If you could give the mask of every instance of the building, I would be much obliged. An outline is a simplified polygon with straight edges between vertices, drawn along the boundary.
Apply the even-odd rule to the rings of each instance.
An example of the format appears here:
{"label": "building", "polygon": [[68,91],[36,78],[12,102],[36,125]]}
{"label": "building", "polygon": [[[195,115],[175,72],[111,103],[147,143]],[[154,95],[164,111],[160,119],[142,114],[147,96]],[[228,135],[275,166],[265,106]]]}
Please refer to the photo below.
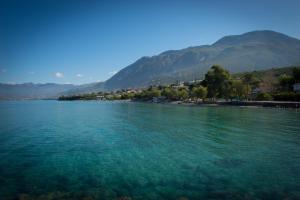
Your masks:
{"label": "building", "polygon": [[261,92],[261,89],[259,88],[254,88],[252,91],[252,95],[256,95]]}
{"label": "building", "polygon": [[300,83],[295,83],[293,86],[293,91],[296,92],[300,92]]}
{"label": "building", "polygon": [[106,97],[102,95],[98,95],[97,94],[96,99],[100,100],[104,100],[105,98]]}
{"label": "building", "polygon": [[190,85],[200,83],[204,80],[198,79],[196,80],[188,81],[189,86]]}

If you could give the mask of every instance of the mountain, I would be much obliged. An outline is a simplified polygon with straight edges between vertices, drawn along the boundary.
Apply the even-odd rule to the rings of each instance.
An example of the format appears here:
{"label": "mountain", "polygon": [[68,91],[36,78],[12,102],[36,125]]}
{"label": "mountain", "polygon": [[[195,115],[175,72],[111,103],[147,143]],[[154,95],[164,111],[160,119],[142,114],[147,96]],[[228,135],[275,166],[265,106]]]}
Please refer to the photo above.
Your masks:
{"label": "mountain", "polygon": [[84,84],[80,85],[66,84],[57,84],[53,83],[39,84],[30,83],[18,84],[8,84],[0,83],[0,100],[4,100],[27,99],[55,99],[63,95],[71,95],[83,93],[89,93],[103,91],[102,82],[98,82],[96,83]]}
{"label": "mountain", "polygon": [[265,30],[263,31],[256,31],[250,32],[240,35],[225,36],[213,44],[186,48],[179,50],[173,50],[167,51],[155,56],[149,57],[143,57],[132,64],[126,67],[105,82],[104,88],[108,90],[127,88],[137,88],[152,85],[172,83],[177,80],[183,81],[203,78],[205,73],[212,65],[217,64],[222,65],[231,72],[235,73],[238,72],[260,70],[283,66],[300,65],[300,40],[288,36],[277,32]]}
{"label": "mountain", "polygon": [[0,99],[7,99],[5,100],[14,99],[38,99],[53,98],[57,98],[59,93],[70,90],[76,88],[76,86],[71,84],[56,84],[52,83],[40,84],[29,83],[19,84],[6,84],[0,83]]}
{"label": "mountain", "polygon": [[74,88],[58,93],[57,97],[58,96],[66,96],[79,94],[83,94],[96,92],[103,91],[104,89],[104,83],[102,82],[97,82],[95,83],[86,84],[75,86]]}

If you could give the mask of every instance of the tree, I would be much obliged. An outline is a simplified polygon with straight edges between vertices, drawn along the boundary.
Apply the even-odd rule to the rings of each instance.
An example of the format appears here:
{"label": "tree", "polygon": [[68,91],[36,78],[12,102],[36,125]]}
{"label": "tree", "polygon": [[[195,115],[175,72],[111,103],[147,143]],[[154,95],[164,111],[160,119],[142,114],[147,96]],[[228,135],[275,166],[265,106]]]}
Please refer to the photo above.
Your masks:
{"label": "tree", "polygon": [[248,86],[244,84],[241,80],[231,80],[230,95],[231,98],[236,98],[241,99],[246,97],[247,96],[247,92]]}
{"label": "tree", "polygon": [[148,90],[148,96],[152,98],[153,97],[157,97],[161,96],[161,91],[156,88],[150,88],[152,89]]}
{"label": "tree", "polygon": [[259,83],[259,81],[257,77],[254,77],[256,76],[252,73],[248,72],[246,73],[242,76],[242,78],[243,82],[250,85],[252,87],[258,87]]}
{"label": "tree", "polygon": [[296,82],[299,82],[300,80],[300,68],[298,67],[299,68],[295,67],[293,70],[293,77]]}
{"label": "tree", "polygon": [[134,98],[135,95],[132,93],[128,93],[124,92],[121,96],[121,99],[130,99]]}
{"label": "tree", "polygon": [[197,86],[193,88],[192,91],[192,96],[198,98],[202,99],[203,100],[206,98],[207,94],[207,88],[202,86]]}
{"label": "tree", "polygon": [[271,101],[273,99],[271,95],[268,93],[259,93],[256,98],[257,101]]}
{"label": "tree", "polygon": [[143,90],[142,92],[135,95],[135,98],[140,99],[152,99],[153,97],[157,97],[161,96],[161,91],[158,89],[154,87],[150,87],[146,90]]}
{"label": "tree", "polygon": [[293,77],[285,74],[284,74],[280,76],[279,79],[279,83],[281,87],[281,89],[285,91],[292,90],[292,85],[293,85],[295,81]]}
{"label": "tree", "polygon": [[188,98],[189,94],[186,88],[180,88],[177,92],[177,99],[184,100]]}
{"label": "tree", "polygon": [[227,98],[228,94],[230,75],[228,71],[224,69],[221,66],[215,65],[213,66],[212,66],[210,70],[206,73],[205,78],[205,84],[207,85],[208,95],[209,98],[217,98],[215,97],[222,98]]}
{"label": "tree", "polygon": [[245,85],[246,83],[246,88],[247,98],[250,98],[251,94],[253,89],[257,88],[259,86],[259,82],[260,82],[258,78],[253,75],[255,74],[247,72],[249,73],[245,73],[242,77],[242,80]]}
{"label": "tree", "polygon": [[167,87],[163,89],[161,93],[162,96],[164,96],[169,99],[172,99],[173,95],[172,89],[169,87]]}

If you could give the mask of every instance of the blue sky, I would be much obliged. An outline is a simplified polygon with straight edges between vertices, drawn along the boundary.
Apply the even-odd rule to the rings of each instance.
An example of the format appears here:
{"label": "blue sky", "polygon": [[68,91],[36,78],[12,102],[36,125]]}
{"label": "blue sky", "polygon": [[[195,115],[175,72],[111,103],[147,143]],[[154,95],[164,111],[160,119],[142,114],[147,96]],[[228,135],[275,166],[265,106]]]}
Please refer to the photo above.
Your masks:
{"label": "blue sky", "polygon": [[233,35],[255,30],[272,30],[284,33],[293,37],[300,38],[300,0],[225,0],[191,1],[185,0],[179,1],[147,0],[129,1],[61,0],[0,0],[0,82],[9,83],[21,83],[26,82],[43,83],[50,82],[79,84],[106,80],[116,72],[143,56],[152,56],[171,49],[178,49],[205,44],[211,44],[225,35]]}

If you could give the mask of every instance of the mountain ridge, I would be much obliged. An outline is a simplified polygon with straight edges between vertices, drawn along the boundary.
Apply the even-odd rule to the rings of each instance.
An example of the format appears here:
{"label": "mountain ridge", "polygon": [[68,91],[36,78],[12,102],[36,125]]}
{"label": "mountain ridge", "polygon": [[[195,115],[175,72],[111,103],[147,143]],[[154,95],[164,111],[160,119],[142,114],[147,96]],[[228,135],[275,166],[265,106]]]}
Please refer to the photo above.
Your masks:
{"label": "mountain ridge", "polygon": [[164,81],[164,77],[174,77],[174,79],[181,80],[195,79],[195,78],[203,75],[211,65],[218,64],[222,65],[232,72],[238,72],[264,69],[274,67],[296,65],[300,64],[300,40],[291,37],[284,34],[268,30],[248,32],[240,35],[225,36],[211,45],[203,45],[190,47],[178,50],[169,50],[157,55],[149,57],[143,57],[121,70],[116,74],[105,82],[105,88],[109,90],[127,88],[144,87],[153,84],[166,84],[170,82]]}

